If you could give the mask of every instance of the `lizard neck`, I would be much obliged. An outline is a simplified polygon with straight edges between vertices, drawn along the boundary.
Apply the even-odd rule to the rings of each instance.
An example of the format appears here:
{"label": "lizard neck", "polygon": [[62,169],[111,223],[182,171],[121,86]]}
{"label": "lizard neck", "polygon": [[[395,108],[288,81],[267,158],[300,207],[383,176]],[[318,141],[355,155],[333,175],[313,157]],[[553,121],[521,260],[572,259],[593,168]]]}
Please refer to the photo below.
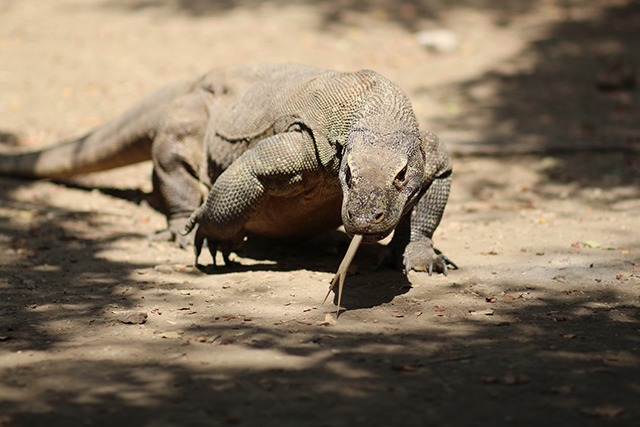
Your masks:
{"label": "lizard neck", "polygon": [[347,145],[352,143],[350,136],[355,132],[365,132],[375,137],[371,141],[374,145],[383,143],[379,137],[396,133],[419,134],[418,124],[409,99],[399,87],[378,73],[368,70],[362,70],[352,73],[340,73],[325,81],[321,89],[314,91],[312,96],[325,122],[323,126],[327,131],[326,138],[327,147],[319,150],[320,161],[328,170],[337,173],[340,167],[340,163]]}

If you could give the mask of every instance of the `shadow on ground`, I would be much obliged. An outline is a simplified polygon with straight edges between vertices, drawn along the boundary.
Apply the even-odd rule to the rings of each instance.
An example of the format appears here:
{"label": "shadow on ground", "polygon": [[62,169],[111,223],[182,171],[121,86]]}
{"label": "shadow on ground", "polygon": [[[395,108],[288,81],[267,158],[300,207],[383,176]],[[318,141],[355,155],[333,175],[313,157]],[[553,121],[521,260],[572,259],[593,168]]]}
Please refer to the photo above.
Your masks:
{"label": "shadow on ground", "polygon": [[[601,425],[602,419],[611,419],[614,425],[631,425],[640,415],[636,402],[640,396],[640,361],[637,357],[639,306],[621,304],[616,292],[601,293],[595,306],[587,294],[567,294],[562,297],[513,303],[500,319],[469,317],[448,306],[443,318],[434,317],[429,326],[358,333],[304,325],[257,327],[224,320],[186,332],[184,337],[169,344],[161,340],[151,343],[130,343],[130,347],[118,350],[161,356],[145,363],[144,357],[124,363],[110,354],[85,360],[48,360],[26,364],[3,374],[3,386],[18,397],[28,383],[38,406],[12,412],[15,425],[81,425],[89,415],[93,423],[112,425],[118,423],[152,425],[258,425],[269,419],[268,425],[326,425],[329,418],[345,425],[380,425],[403,419],[403,425],[502,425],[509,422],[524,426],[539,425],[541,413],[559,425]],[[52,379],[76,379],[73,386],[59,391]],[[274,359],[271,366],[252,369],[252,360]],[[215,339],[209,343],[188,337],[190,332]],[[605,391],[613,389],[621,391],[610,398]],[[5,399],[0,408],[14,404]]]}
{"label": "shadow on ground", "polygon": [[[104,233],[109,219],[97,214],[48,208],[44,202],[29,206],[14,201],[2,203],[3,215],[30,215],[31,226],[22,232],[0,221],[0,234],[11,249],[2,256],[14,257],[0,268],[2,298],[0,336],[1,353],[18,355],[15,363],[3,371],[0,412],[10,413],[14,425],[81,425],[90,420],[93,424],[194,425],[257,425],[267,419],[273,424],[284,425],[370,424],[390,424],[401,418],[404,425],[482,425],[512,423],[523,426],[539,425],[541,414],[563,425],[599,425],[605,418],[617,425],[632,425],[640,416],[639,316],[638,296],[630,299],[624,280],[618,286],[553,289],[546,293],[544,286],[520,287],[512,281],[497,282],[494,287],[509,292],[495,296],[475,291],[476,279],[459,281],[398,301],[407,289],[396,277],[375,274],[376,283],[368,284],[365,274],[351,278],[344,302],[348,309],[335,326],[298,319],[288,321],[266,314],[253,317],[237,315],[237,309],[197,302],[183,309],[204,314],[172,338],[122,340],[121,335],[137,329],[162,329],[161,323],[126,326],[109,313],[116,309],[134,309],[142,300],[127,293],[159,285],[167,295],[182,288],[184,276],[173,274],[163,285],[131,274],[150,265],[107,260],[98,253],[132,235]],[[367,295],[376,286],[399,285],[395,295],[384,297]],[[381,307],[395,319],[376,326],[376,312]],[[456,294],[467,295],[465,302],[430,300]],[[75,345],[83,348],[83,357],[69,357]],[[298,250],[295,245],[280,252],[286,258]],[[326,258],[337,265],[339,254],[330,252]],[[357,310],[369,307],[366,324]]]}
{"label": "shadow on ground", "polygon": [[[141,275],[139,281],[132,272],[153,270],[157,265],[149,262],[115,261],[106,258],[102,253],[128,240],[146,242],[145,232],[118,231],[110,232],[108,228],[121,219],[102,210],[78,211],[50,206],[46,198],[27,203],[12,200],[11,195],[15,190],[29,188],[30,181],[3,178],[0,193],[0,243],[6,248],[5,257],[0,259],[0,293],[3,302],[0,306],[0,335],[26,349],[47,350],[60,343],[60,336],[47,334],[45,324],[80,318],[85,322],[94,322],[110,311],[135,309],[136,303],[122,289],[143,289],[154,285]],[[238,254],[251,264],[235,264],[223,266],[180,267],[190,278],[213,277],[245,272],[288,272],[302,270],[325,272],[335,272],[349,243],[348,237],[343,233],[336,231],[316,238],[296,241],[282,241],[251,235]],[[359,271],[349,278],[349,286],[343,297],[343,307],[350,309],[370,308],[387,303],[411,288],[406,276],[399,271],[379,265],[385,247],[374,245],[362,245],[353,265],[359,265]],[[140,192],[108,188],[105,194],[136,202]],[[175,282],[164,283],[167,288],[180,289],[180,279],[176,277]],[[16,225],[10,219],[22,218],[25,229]],[[159,242],[157,246],[171,247],[173,243]],[[71,185],[71,189],[83,189],[83,186]]]}
{"label": "shadow on ground", "polygon": [[[470,144],[466,149],[487,149],[493,155],[513,154],[520,150],[557,157],[546,170],[549,180],[565,183],[571,182],[583,187],[598,187],[606,189],[629,184],[640,186],[640,164],[637,159],[640,148],[640,96],[638,89],[640,48],[637,42],[637,29],[640,24],[640,2],[628,1],[606,6],[595,18],[581,19],[579,13],[555,24],[549,29],[538,29],[537,40],[508,64],[497,64],[496,70],[474,79],[442,90],[441,97],[461,107],[461,112],[454,117],[443,117],[441,123],[456,132],[481,128],[481,139]],[[587,2],[573,2],[578,12],[594,5]]]}
{"label": "shadow on ground", "polygon": [[[46,334],[44,324],[79,317],[90,319],[102,316],[110,303],[129,308],[133,303],[115,293],[115,288],[130,282],[129,276],[132,271],[146,266],[130,263],[108,262],[97,254],[120,240],[140,236],[132,233],[113,234],[107,237],[96,230],[113,220],[97,212],[81,212],[48,206],[46,201],[27,203],[10,200],[9,193],[28,184],[24,181],[3,179],[0,197],[0,235],[5,252],[0,258],[0,300],[0,335],[13,341],[20,341],[25,348],[44,350],[59,343],[59,337]],[[18,228],[9,219],[21,218],[26,225],[25,229]]]}
{"label": "shadow on ground", "polygon": [[[425,20],[439,20],[445,11],[457,8],[477,8],[493,12],[497,23],[501,25],[508,25],[513,17],[526,13],[543,0],[521,0],[516,2],[505,0],[490,1],[480,0],[456,0],[452,1],[438,0],[324,0],[317,1],[309,0],[302,1],[279,0],[269,3],[278,7],[296,5],[302,5],[314,7],[321,18],[322,28],[328,28],[332,25],[354,25],[358,19],[367,16],[380,21],[389,21],[397,23],[409,31],[415,31],[420,29]],[[258,8],[266,3],[254,0],[139,0],[118,0],[107,2],[105,6],[137,10],[149,8],[170,7],[194,16],[225,13],[237,8]],[[564,6],[570,9],[572,5],[568,2]]]}

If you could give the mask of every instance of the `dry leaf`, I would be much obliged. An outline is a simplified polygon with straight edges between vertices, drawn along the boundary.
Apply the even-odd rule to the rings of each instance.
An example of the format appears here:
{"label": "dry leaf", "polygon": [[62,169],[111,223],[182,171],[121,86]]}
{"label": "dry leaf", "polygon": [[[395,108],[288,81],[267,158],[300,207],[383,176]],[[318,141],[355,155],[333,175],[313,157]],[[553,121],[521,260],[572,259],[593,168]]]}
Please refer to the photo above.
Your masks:
{"label": "dry leaf", "polygon": [[552,387],[550,390],[551,393],[553,393],[561,395],[566,395],[570,394],[573,390],[573,386],[567,385],[562,386]]}
{"label": "dry leaf", "polygon": [[591,248],[599,248],[602,246],[599,242],[591,240],[587,240],[587,241],[581,243],[585,246]]}
{"label": "dry leaf", "polygon": [[331,314],[332,313],[327,313],[326,312],[324,321],[318,322],[318,326],[331,326],[335,325],[336,321]]}
{"label": "dry leaf", "polygon": [[616,418],[623,414],[625,411],[624,407],[613,405],[600,405],[602,406],[588,407],[584,407],[579,410],[586,414],[591,415],[597,417],[607,418],[611,419]]}
{"label": "dry leaf", "polygon": [[162,333],[161,337],[167,339],[181,339],[180,334],[174,331],[172,331],[168,332]]}
{"label": "dry leaf", "polygon": [[522,375],[518,374],[508,373],[502,377],[501,382],[506,385],[516,385],[525,384],[529,382],[529,377],[526,375]]}
{"label": "dry leaf", "polygon": [[202,343],[211,343],[221,336],[219,336],[218,334],[218,336],[214,336],[210,337],[206,336],[199,336],[195,338],[195,341]]}
{"label": "dry leaf", "polygon": [[489,316],[494,314],[494,310],[492,309],[487,309],[479,311],[471,310],[468,312],[472,315],[485,315]]}
{"label": "dry leaf", "polygon": [[480,252],[481,255],[497,255],[500,253],[494,250],[492,250],[488,252],[481,251],[483,252]]}
{"label": "dry leaf", "polygon": [[413,366],[409,365],[403,365],[405,364],[401,365],[398,365],[394,366],[394,370],[405,372],[415,372],[416,370],[417,369]]}

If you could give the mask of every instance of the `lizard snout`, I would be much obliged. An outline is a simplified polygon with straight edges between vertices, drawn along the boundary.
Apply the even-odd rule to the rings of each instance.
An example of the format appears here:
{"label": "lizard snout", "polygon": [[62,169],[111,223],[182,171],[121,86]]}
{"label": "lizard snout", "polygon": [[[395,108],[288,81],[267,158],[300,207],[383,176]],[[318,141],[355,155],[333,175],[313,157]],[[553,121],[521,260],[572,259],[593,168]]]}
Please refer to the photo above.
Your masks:
{"label": "lizard snout", "polygon": [[353,194],[345,200],[345,204],[343,207],[343,223],[347,232],[351,234],[371,235],[385,235],[389,233],[395,225],[392,217],[389,213],[387,207],[387,199],[374,189],[360,196]]}
{"label": "lizard snout", "polygon": [[376,224],[380,223],[384,221],[386,217],[385,213],[383,211],[379,211],[371,215],[364,217],[356,213],[354,209],[348,209],[347,212],[348,218],[355,223],[365,226],[368,224]]}

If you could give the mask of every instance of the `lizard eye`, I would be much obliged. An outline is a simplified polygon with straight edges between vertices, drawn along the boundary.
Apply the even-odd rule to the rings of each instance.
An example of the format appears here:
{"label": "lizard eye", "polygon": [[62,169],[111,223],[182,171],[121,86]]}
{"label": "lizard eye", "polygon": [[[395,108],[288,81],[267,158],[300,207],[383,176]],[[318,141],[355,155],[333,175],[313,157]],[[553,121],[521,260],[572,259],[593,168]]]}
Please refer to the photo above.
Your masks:
{"label": "lizard eye", "polygon": [[345,169],[345,182],[348,188],[349,187],[350,189],[352,182],[352,177],[350,167],[347,165]]}
{"label": "lizard eye", "polygon": [[405,165],[403,169],[396,175],[394,182],[395,186],[399,188],[403,186],[405,182],[406,178],[407,166]]}

